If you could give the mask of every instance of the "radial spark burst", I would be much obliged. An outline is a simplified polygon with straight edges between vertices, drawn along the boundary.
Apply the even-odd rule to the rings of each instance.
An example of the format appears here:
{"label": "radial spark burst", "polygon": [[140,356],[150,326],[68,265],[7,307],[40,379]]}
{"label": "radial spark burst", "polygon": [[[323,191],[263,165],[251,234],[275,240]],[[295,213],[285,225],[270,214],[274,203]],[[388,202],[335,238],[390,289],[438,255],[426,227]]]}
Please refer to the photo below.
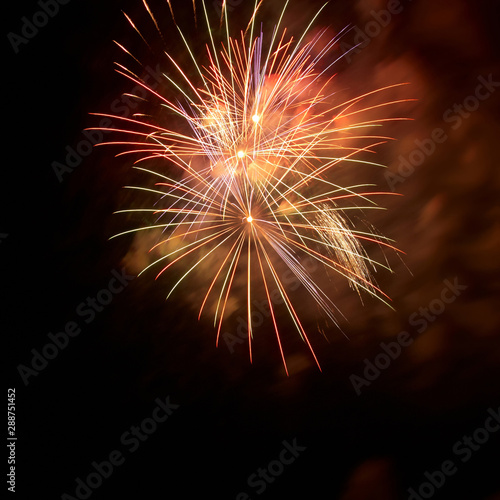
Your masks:
{"label": "radial spark burst", "polygon": [[[168,296],[204,266],[204,273],[211,273],[204,289],[194,280],[192,284],[199,291],[199,314],[206,310],[213,314],[218,344],[231,295],[235,293],[244,301],[248,326],[248,346],[251,360],[254,331],[251,305],[259,292],[269,307],[269,324],[273,327],[285,369],[288,373],[277,308],[284,311],[320,366],[297,310],[296,297],[290,292],[280,270],[286,266],[325,315],[335,324],[336,308],[328,293],[304,263],[305,257],[316,263],[322,278],[346,279],[358,293],[368,293],[387,303],[388,298],[376,285],[370,272],[386,264],[373,261],[363,249],[363,243],[372,242],[394,249],[387,239],[368,231],[355,230],[347,216],[347,210],[378,207],[372,197],[380,194],[364,183],[342,187],[335,183],[335,169],[342,164],[367,163],[358,156],[388,139],[372,133],[385,119],[369,119],[367,113],[399,101],[362,106],[365,99],[393,87],[383,88],[344,102],[338,102],[331,70],[336,61],[331,56],[338,37],[325,41],[326,31],[311,33],[321,9],[295,40],[282,25],[287,1],[272,33],[264,34],[257,21],[261,2],[256,2],[247,29],[231,39],[225,1],[220,18],[214,20],[203,1],[200,15],[206,28],[207,41],[205,54],[196,55],[178,25],[180,43],[189,60],[189,68],[183,68],[170,53],[165,54],[173,71],[163,76],[178,96],[170,99],[144,83],[134,72],[119,64],[118,71],[148,91],[151,97],[159,102],[158,114],[170,113],[172,124],[182,122],[184,126],[167,126],[156,116],[135,115],[131,118],[105,115],[125,125],[110,130],[122,134],[122,140],[106,142],[124,147],[120,154],[132,153],[139,156],[137,168],[150,174],[155,186],[137,186],[138,193],[146,191],[157,196],[155,206],[119,212],[153,212],[157,218],[154,224],[125,231],[119,235],[160,227],[163,237],[153,248],[162,249],[162,255],[144,269],[157,268],[157,277],[179,265],[181,271],[172,282]],[[143,166],[143,160],[162,159],[165,169],[154,171]],[[159,33],[158,21],[144,0],[147,14]],[[131,20],[127,17],[134,30],[147,40]],[[222,37],[218,42],[214,36],[217,26]]]}

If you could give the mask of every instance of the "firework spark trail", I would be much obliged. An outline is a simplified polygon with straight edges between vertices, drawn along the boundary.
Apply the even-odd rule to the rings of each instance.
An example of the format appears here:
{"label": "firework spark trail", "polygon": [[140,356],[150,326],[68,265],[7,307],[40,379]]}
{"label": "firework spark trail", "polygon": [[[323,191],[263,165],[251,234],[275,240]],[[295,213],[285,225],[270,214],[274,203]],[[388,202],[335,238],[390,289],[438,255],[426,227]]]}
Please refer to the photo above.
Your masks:
{"label": "firework spark trail", "polygon": [[[324,6],[317,13],[296,41],[281,26],[289,1],[285,3],[269,41],[265,39],[263,31],[256,35],[255,25],[261,1],[256,0],[250,22],[240,38],[231,38],[225,1],[219,22],[223,33],[221,47],[217,50],[206,5],[202,2],[204,20],[209,37],[206,47],[206,64],[200,64],[176,20],[169,0],[168,6],[197,76],[194,81],[169,52],[167,57],[179,79],[163,75],[178,95],[175,101],[148,87],[134,72],[119,64],[117,71],[149,92],[161,104],[158,109],[182,120],[191,131],[165,127],[139,113],[132,118],[100,114],[121,121],[121,129],[107,129],[123,135],[123,139],[104,143],[124,147],[117,155],[132,154],[141,156],[136,163],[160,158],[175,166],[177,173],[164,174],[139,166],[135,167],[160,179],[153,188],[125,186],[158,195],[156,208],[126,209],[118,212],[151,212],[157,215],[159,223],[122,232],[118,236],[152,228],[161,228],[166,237],[151,249],[166,247],[165,253],[141,272],[167,261],[157,273],[157,278],[173,266],[185,262],[184,272],[171,288],[167,297],[205,261],[217,260],[209,285],[201,301],[199,318],[213,295],[215,302],[214,322],[218,342],[229,299],[237,276],[245,281],[249,353],[252,360],[253,333],[251,311],[255,277],[259,276],[264,290],[284,367],[288,373],[276,312],[270,297],[270,287],[274,285],[295,328],[309,348],[319,368],[319,362],[302,324],[293,300],[278,272],[280,261],[290,269],[326,316],[335,324],[336,306],[300,261],[306,256],[320,263],[325,273],[333,272],[347,279],[359,295],[363,290],[385,302],[389,299],[374,283],[370,269],[389,267],[370,258],[360,242],[366,241],[395,250],[387,238],[354,229],[343,211],[378,207],[370,195],[391,193],[366,192],[367,183],[343,187],[331,181],[335,166],[346,163],[379,165],[357,157],[391,138],[370,133],[385,121],[404,118],[362,119],[364,114],[403,101],[390,101],[364,107],[359,103],[378,93],[391,90],[394,86],[378,89],[344,102],[338,102],[329,71],[336,61],[328,61],[327,56],[338,41],[338,36],[317,47],[326,30],[306,41],[311,27]],[[143,0],[147,13],[161,37],[160,26],[148,4]],[[338,206],[339,200],[362,201],[363,205]],[[126,14],[128,22],[150,48],[146,38]],[[126,54],[138,61],[123,45],[116,43]]]}

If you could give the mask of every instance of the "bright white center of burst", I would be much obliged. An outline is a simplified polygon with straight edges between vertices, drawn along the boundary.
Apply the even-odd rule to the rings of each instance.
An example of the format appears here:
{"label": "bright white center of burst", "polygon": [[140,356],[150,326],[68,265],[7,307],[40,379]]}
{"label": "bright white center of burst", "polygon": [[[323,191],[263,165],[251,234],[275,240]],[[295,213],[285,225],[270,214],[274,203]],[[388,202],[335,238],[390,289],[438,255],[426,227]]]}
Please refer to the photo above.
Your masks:
{"label": "bright white center of burst", "polygon": [[256,124],[260,119],[260,115],[256,114],[255,113],[252,117],[252,119]]}
{"label": "bright white center of burst", "polygon": [[245,152],[241,150],[237,152],[238,159],[239,157],[240,159],[244,157],[245,156]]}
{"label": "bright white center of burst", "polygon": [[253,217],[250,215],[246,218],[247,222],[251,223],[253,221]]}

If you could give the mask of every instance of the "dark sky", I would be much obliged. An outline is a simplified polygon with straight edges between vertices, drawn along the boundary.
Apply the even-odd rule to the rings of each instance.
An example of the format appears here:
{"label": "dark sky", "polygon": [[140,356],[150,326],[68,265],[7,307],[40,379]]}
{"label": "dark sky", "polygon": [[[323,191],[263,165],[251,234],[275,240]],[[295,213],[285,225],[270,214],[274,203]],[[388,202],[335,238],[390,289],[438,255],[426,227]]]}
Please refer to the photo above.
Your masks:
{"label": "dark sky", "polygon": [[[356,94],[394,83],[411,82],[392,98],[415,99],[395,111],[412,119],[389,129],[396,142],[382,149],[382,160],[396,177],[373,174],[383,190],[395,190],[405,196],[387,201],[388,210],[371,221],[407,254],[394,263],[395,274],[379,277],[394,302],[394,312],[368,299],[363,307],[349,288],[335,292],[348,320],[343,326],[349,340],[331,326],[326,343],[317,331],[315,319],[307,318],[323,370],[319,373],[302,342],[290,343],[290,378],[284,374],[272,330],[263,325],[251,365],[245,345],[215,347],[215,332],[209,321],[198,321],[188,288],[165,303],[164,282],[131,277],[145,247],[131,237],[110,240],[128,221],[112,213],[131,200],[121,187],[133,181],[129,163],[102,146],[85,150],[85,128],[98,125],[91,112],[109,112],[131,88],[131,83],[113,71],[113,61],[132,63],[112,41],[129,46],[147,67],[156,68],[164,48],[186,59],[164,2],[150,3],[161,14],[163,41],[157,35],[140,0],[70,0],[65,6],[49,1],[52,17],[46,23],[39,2],[18,2],[10,7],[5,30],[7,85],[2,200],[7,217],[0,228],[3,289],[3,333],[7,340],[7,387],[16,389],[16,493],[18,498],[77,498],[78,477],[84,482],[97,464],[115,458],[120,464],[93,489],[87,498],[219,498],[257,498],[406,499],[449,460],[456,466],[440,486],[432,486],[432,498],[499,499],[499,432],[481,430],[500,404],[500,268],[498,139],[500,130],[500,51],[495,8],[487,1],[332,1],[315,24],[336,33],[349,24],[352,28],[329,57],[340,56],[345,47],[365,42],[335,67],[339,89]],[[400,331],[408,331],[413,342],[357,396],[352,380],[381,352],[381,343],[395,342]],[[322,2],[292,0],[284,22],[296,34]],[[190,2],[172,2],[179,23],[200,51],[203,27],[194,23]],[[414,313],[441,297],[445,287],[456,291],[456,299],[431,319]],[[125,10],[151,37],[152,54],[120,13]],[[246,20],[252,2],[231,2],[234,26]],[[264,28],[279,13],[281,1],[264,1]],[[132,438],[133,427],[143,425],[150,436]],[[251,475],[271,466],[270,481]],[[163,418],[162,403],[170,414],[167,420],[153,425],[151,417]],[[409,172],[401,163],[411,158],[418,164]],[[41,24],[35,33],[26,23],[36,18]],[[99,296],[106,304],[93,309],[90,302]],[[72,171],[54,171],[73,161]],[[54,351],[48,345],[56,339],[62,344]],[[463,436],[475,436],[469,446]],[[71,156],[80,147],[81,158]]]}

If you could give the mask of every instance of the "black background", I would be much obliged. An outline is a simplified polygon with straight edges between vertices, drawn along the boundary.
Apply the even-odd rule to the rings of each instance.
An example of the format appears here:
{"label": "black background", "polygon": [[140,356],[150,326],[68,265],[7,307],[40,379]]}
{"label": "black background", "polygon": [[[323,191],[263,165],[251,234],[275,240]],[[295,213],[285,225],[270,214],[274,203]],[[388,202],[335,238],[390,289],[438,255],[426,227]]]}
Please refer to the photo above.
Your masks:
{"label": "black background", "polygon": [[[4,152],[2,193],[3,213],[9,215],[0,232],[7,235],[0,244],[4,290],[2,331],[7,340],[7,387],[15,387],[17,407],[16,494],[19,498],[61,498],[62,493],[75,494],[76,478],[84,479],[92,470],[91,462],[106,460],[113,450],[122,450],[127,460],[91,494],[93,498],[235,498],[240,491],[247,491],[251,498],[407,498],[406,488],[420,486],[425,471],[435,471],[445,459],[454,459],[459,468],[433,498],[495,499],[500,492],[498,438],[493,436],[465,465],[452,453],[453,444],[485,423],[488,407],[499,407],[499,325],[498,208],[498,94],[492,95],[448,143],[400,186],[405,199],[394,204],[390,224],[383,218],[381,230],[395,237],[407,256],[408,270],[386,279],[397,312],[372,313],[371,306],[347,305],[346,315],[355,316],[348,340],[332,330],[330,345],[315,339],[324,372],[298,355],[290,378],[285,376],[273,342],[257,344],[253,365],[243,345],[232,355],[224,345],[214,348],[215,332],[178,298],[165,303],[163,291],[150,277],[135,279],[87,326],[76,313],[76,306],[105,287],[132,244],[132,238],[107,240],[124,223],[111,214],[123,200],[122,186],[129,183],[129,163],[114,158],[111,150],[97,148],[59,183],[51,163],[64,162],[66,146],[81,142],[83,128],[97,125],[90,112],[109,111],[109,103],[130,89],[130,83],[113,71],[113,62],[127,60],[113,39],[142,52],[143,46],[121,14],[122,9],[136,19],[148,18],[140,1],[72,1],[16,53],[5,36]],[[414,2],[350,63],[339,62],[339,75],[367,92],[378,62],[409,60],[420,82],[415,88],[419,104],[408,111],[415,121],[401,125],[395,135],[399,141],[412,134],[427,138],[447,108],[461,102],[477,86],[477,76],[493,73],[499,81],[499,42],[494,9],[488,2]],[[438,295],[444,279],[456,277],[469,288],[429,330],[430,342],[415,343],[358,398],[348,377],[362,373],[364,358],[373,359],[380,350],[379,344],[408,326],[409,315]],[[17,367],[31,364],[31,351],[47,344],[47,333],[61,331],[72,319],[82,325],[82,332],[25,387]],[[285,439],[307,448],[260,496],[247,485],[248,476],[278,457]],[[152,414],[157,396],[180,406],[133,454],[120,442],[122,434]],[[386,8],[383,2],[352,3],[340,1],[328,6],[320,21],[336,30],[348,24],[364,26],[370,10]],[[40,9],[35,1],[11,4],[4,33],[20,33],[24,15],[29,18]],[[322,3],[310,1],[305,5],[292,1],[288,20],[293,28]],[[196,37],[190,2],[173,4],[189,35]],[[165,20],[167,45],[174,52],[183,48],[169,38],[175,28]],[[231,14],[236,21],[246,19],[250,6],[241,4]]]}

